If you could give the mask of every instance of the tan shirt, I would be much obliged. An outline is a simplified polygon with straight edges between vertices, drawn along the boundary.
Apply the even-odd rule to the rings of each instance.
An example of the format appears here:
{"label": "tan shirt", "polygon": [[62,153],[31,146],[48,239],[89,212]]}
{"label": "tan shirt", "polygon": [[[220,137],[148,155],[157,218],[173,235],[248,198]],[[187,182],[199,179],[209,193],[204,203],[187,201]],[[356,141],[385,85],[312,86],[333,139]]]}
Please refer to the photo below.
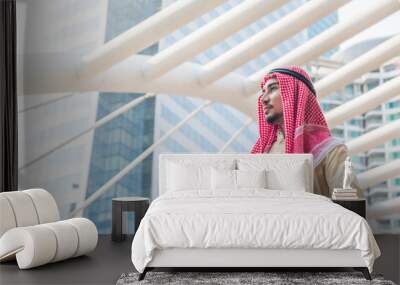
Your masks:
{"label": "tan shirt", "polygon": [[[317,194],[323,195],[330,198],[332,194],[334,188],[342,188],[343,184],[344,170],[344,162],[348,154],[347,146],[343,144],[342,145],[338,145],[332,149],[318,165],[314,170],[314,193]],[[279,130],[278,130],[276,142],[272,146],[269,153],[285,153],[285,142],[283,133]],[[364,198],[363,192],[360,187],[357,178],[355,174],[354,179],[351,186],[357,189],[358,196]]]}

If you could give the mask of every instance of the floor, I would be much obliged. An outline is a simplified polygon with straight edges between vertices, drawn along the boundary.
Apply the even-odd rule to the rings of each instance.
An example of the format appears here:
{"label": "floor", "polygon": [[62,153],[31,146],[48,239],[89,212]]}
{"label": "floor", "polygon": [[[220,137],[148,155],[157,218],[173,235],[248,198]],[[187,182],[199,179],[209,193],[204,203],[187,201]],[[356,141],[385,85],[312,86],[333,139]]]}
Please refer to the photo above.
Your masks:
{"label": "floor", "polygon": [[86,256],[79,257],[27,270],[19,270],[17,266],[16,262],[0,263],[0,285],[17,284],[115,284],[122,273],[135,271],[130,258],[130,250],[132,238],[128,238],[123,242],[117,243],[111,241],[111,237],[107,235],[100,235],[96,250]]}
{"label": "floor", "polygon": [[400,234],[373,234],[376,240],[381,252],[381,256],[375,261],[374,266],[374,271],[378,272],[384,275],[385,279],[392,280],[395,284],[400,284]]}
{"label": "floor", "polygon": [[[0,264],[0,285],[17,284],[115,284],[121,274],[125,272],[130,272],[135,271],[130,259],[130,249],[132,237],[128,237],[124,242],[117,243],[111,241],[111,237],[107,235],[100,235],[98,245],[95,251],[91,253],[87,256],[83,256],[27,270],[19,270],[15,262],[11,262]],[[400,251],[398,246],[400,245],[400,237],[393,235],[376,235],[375,237],[382,252],[382,257],[377,259],[373,271],[384,275],[386,279],[399,283],[399,259]],[[332,268],[325,271],[346,271],[349,269]],[[313,271],[307,269],[304,271]]]}

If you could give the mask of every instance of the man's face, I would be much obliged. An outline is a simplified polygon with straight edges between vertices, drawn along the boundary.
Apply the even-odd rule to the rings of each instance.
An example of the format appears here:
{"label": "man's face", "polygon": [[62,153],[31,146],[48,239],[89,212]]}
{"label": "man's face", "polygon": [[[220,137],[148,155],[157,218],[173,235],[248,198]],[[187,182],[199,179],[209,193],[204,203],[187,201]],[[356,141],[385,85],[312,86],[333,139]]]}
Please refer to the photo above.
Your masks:
{"label": "man's face", "polygon": [[264,113],[266,121],[271,124],[283,123],[283,112],[282,101],[279,86],[279,82],[274,78],[269,79],[264,86],[265,93],[263,93],[262,100],[263,113]]}

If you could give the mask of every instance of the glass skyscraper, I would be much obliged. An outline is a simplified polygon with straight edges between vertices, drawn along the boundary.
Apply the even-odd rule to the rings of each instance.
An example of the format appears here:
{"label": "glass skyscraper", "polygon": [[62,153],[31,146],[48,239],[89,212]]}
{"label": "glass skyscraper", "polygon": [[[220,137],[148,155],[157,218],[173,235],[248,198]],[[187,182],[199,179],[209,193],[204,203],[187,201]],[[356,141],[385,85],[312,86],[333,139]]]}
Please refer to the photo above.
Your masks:
{"label": "glass skyscraper", "polygon": [[[86,196],[87,198],[118,173],[153,143],[155,98],[150,98],[101,127],[96,129],[94,134]],[[140,196],[149,197],[151,190],[152,164],[152,157],[151,155],[111,187],[108,191],[89,206],[85,211],[84,215],[92,220],[96,225],[100,233],[109,233],[111,229],[111,198],[118,196]],[[158,11],[160,7],[160,1],[152,0],[147,1],[127,0],[109,0],[108,5],[105,43]],[[97,121],[108,114],[143,94],[131,93],[113,93],[101,92],[99,96],[97,110]],[[140,53],[151,55],[157,53],[158,45],[156,44],[145,49]],[[128,224],[133,224],[131,220]]]}
{"label": "glass skyscraper", "polygon": [[[400,118],[400,95],[359,116],[353,118],[338,126],[334,130],[337,134],[342,135],[347,142],[353,139]],[[327,111],[339,105],[371,90],[399,75],[400,73],[400,57],[397,57],[374,70],[365,74],[341,90],[323,100],[324,107]],[[356,172],[363,172],[385,164],[400,157],[400,139],[396,138],[366,151],[352,156]],[[367,199],[368,206],[372,206],[378,203],[400,196],[400,177],[395,177],[367,189],[365,195]],[[367,51],[372,49],[389,38],[385,37],[365,40],[340,51],[332,56],[333,61],[345,64],[351,61]],[[400,216],[393,216],[388,218],[369,221],[374,233],[400,233]]]}
{"label": "glass skyscraper", "polygon": [[98,99],[98,92],[75,92],[49,93],[26,95],[24,87],[24,71],[30,65],[25,58],[38,54],[46,55],[51,53],[66,55],[78,52],[86,53],[99,47],[103,44],[107,5],[107,0],[67,1],[61,1],[44,0],[40,1],[17,1],[18,11],[17,15],[18,27],[17,36],[18,68],[18,123],[19,189],[38,188],[43,188],[50,192],[56,200],[62,219],[69,218],[71,211],[84,199],[86,187],[93,132],[88,133],[72,141],[65,143],[73,137],[92,126],[95,122]]}

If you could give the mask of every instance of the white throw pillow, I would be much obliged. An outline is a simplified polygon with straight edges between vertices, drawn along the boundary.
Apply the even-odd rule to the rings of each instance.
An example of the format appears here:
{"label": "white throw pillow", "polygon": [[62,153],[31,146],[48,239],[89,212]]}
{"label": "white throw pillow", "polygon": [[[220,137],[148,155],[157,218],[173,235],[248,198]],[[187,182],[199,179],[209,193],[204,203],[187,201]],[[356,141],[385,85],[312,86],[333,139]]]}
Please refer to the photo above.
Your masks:
{"label": "white throw pillow", "polygon": [[274,190],[303,191],[309,188],[307,179],[308,175],[305,161],[291,161],[287,159],[278,159],[271,161],[260,159],[237,159],[238,170],[254,170],[267,169],[267,188]]}
{"label": "white throw pillow", "polygon": [[212,168],[211,173],[211,188],[214,190],[235,190],[236,188],[236,170],[228,169],[220,169]]}
{"label": "white throw pillow", "polygon": [[170,191],[200,190],[201,189],[210,189],[211,185],[211,167],[207,166],[203,166],[185,165],[169,162],[168,165],[168,169],[167,190]]}
{"label": "white throw pillow", "polygon": [[236,159],[226,158],[217,159],[201,158],[192,159],[189,157],[181,157],[183,158],[165,161],[165,187],[165,191],[203,190],[202,191],[206,190],[211,191],[211,168],[220,169],[236,169]]}
{"label": "white throw pillow", "polygon": [[236,175],[237,187],[238,189],[243,188],[267,188],[267,172],[264,168],[264,170],[236,170]]}
{"label": "white throw pillow", "polygon": [[267,181],[266,170],[253,170],[249,171],[243,170],[218,169],[212,168],[211,172],[212,190],[239,190],[243,188],[267,188]]}

